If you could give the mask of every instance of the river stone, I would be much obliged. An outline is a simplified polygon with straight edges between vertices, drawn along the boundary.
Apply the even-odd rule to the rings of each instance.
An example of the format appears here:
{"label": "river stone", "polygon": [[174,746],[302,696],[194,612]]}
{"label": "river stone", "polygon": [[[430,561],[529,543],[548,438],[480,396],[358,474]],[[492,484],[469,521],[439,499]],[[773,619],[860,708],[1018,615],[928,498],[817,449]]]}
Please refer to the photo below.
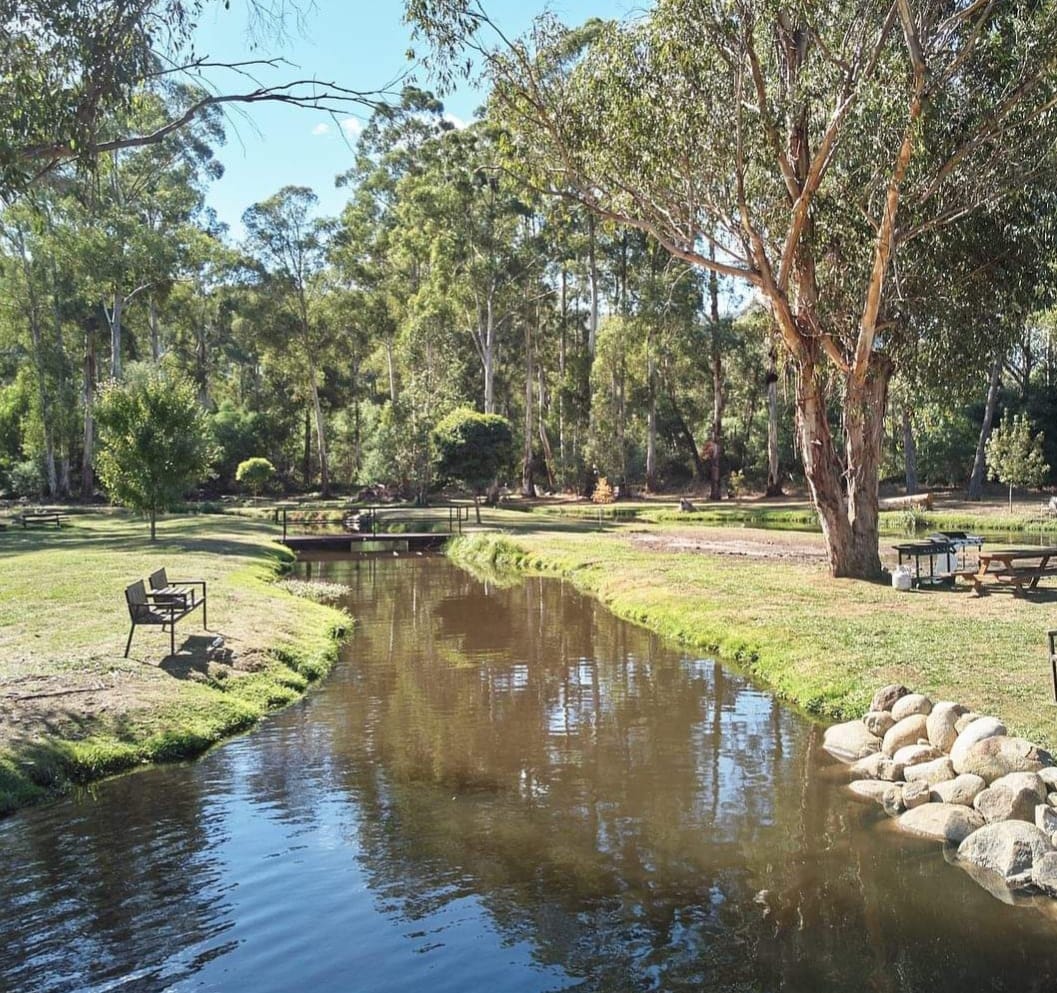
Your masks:
{"label": "river stone", "polygon": [[924,782],[919,781],[904,784],[902,791],[902,800],[906,809],[910,810],[930,802],[930,788],[928,784]]}
{"label": "river stone", "polygon": [[946,757],[943,753],[929,744],[915,744],[905,746],[897,751],[893,757],[896,762],[908,767]]}
{"label": "river stone", "polygon": [[1038,828],[1051,836],[1057,833],[1057,810],[1047,804],[1041,804],[1036,806],[1035,813],[1035,823]]}
{"label": "river stone", "polygon": [[839,758],[848,761],[854,761],[865,757],[879,750],[882,740],[869,732],[861,720],[854,720],[832,726],[825,730],[823,744],[824,748]]}
{"label": "river stone", "polygon": [[895,721],[892,715],[889,711],[871,711],[866,714],[863,719],[863,723],[871,733],[879,737],[883,737],[886,732],[894,725]]}
{"label": "river stone", "polygon": [[927,716],[932,708],[932,702],[928,697],[917,693],[912,693],[903,696],[893,704],[891,710],[893,719],[897,722],[907,717],[917,714]]}
{"label": "river stone", "polygon": [[931,793],[932,800],[937,802],[967,806],[972,806],[975,797],[986,788],[986,783],[981,777],[970,774],[963,774],[944,782],[939,782],[933,785]]}
{"label": "river stone", "polygon": [[961,841],[958,850],[959,859],[995,873],[1005,880],[1009,881],[1032,870],[1034,865],[1052,850],[1048,836],[1034,825],[1019,821],[1007,821],[984,825]]}
{"label": "river stone", "polygon": [[1033,864],[1031,875],[1032,883],[1045,894],[1052,897],[1057,897],[1057,852],[1047,852]]}
{"label": "river stone", "polygon": [[857,780],[850,783],[849,787],[853,794],[861,798],[881,803],[885,792],[890,789],[892,784],[878,780]]}
{"label": "river stone", "polygon": [[982,716],[982,715],[970,710],[960,716],[955,724],[955,729],[959,734],[970,724]]}
{"label": "river stone", "polygon": [[1047,795],[1046,801],[1049,805],[1057,807],[1057,792],[1052,792]]}
{"label": "river stone", "polygon": [[903,798],[903,784],[891,784],[882,797],[882,805],[886,813],[890,816],[897,816],[903,813],[906,808]]}
{"label": "river stone", "polygon": [[891,782],[903,779],[903,766],[881,752],[877,752],[871,755],[859,760],[852,765],[850,771],[854,779],[873,779]]}
{"label": "river stone", "polygon": [[904,685],[892,684],[880,689],[874,694],[869,711],[890,711],[895,703],[910,692]]}
{"label": "river stone", "polygon": [[1039,770],[1038,774],[1048,788],[1048,792],[1053,792],[1057,791],[1057,766],[1049,766]]}
{"label": "river stone", "polygon": [[930,744],[948,754],[957,738],[958,733],[955,727],[959,716],[963,713],[965,708],[959,704],[948,701],[942,701],[935,704],[927,718],[927,736]]}
{"label": "river stone", "polygon": [[993,786],[980,792],[972,804],[988,823],[994,823],[1014,820],[1028,822],[1034,824],[1037,798],[1032,790],[1024,788]]}
{"label": "river stone", "polygon": [[980,717],[973,721],[960,732],[951,750],[951,759],[957,773],[972,771],[963,767],[964,759],[971,748],[980,741],[994,736],[1006,734],[1006,728],[1001,722],[994,718],[988,717]]}
{"label": "river stone", "polygon": [[940,803],[930,803],[907,811],[899,819],[900,828],[912,834],[953,844],[959,844],[974,832],[983,827],[984,823],[982,816],[977,812],[963,805]]}
{"label": "river stone", "polygon": [[907,782],[922,782],[931,787],[943,782],[952,780],[956,777],[949,757],[943,756],[928,762],[918,763],[904,768],[904,776]]}
{"label": "river stone", "polygon": [[990,783],[1013,772],[1037,772],[1053,763],[1050,754],[1027,740],[999,735],[976,742],[962,755],[960,764],[951,754],[956,771],[973,773],[981,776]]}
{"label": "river stone", "polygon": [[1028,789],[1035,795],[1037,803],[1044,803],[1046,798],[1046,787],[1041,778],[1036,773],[1028,772],[1013,772],[997,779],[990,784],[992,788],[999,787],[1014,789]]}
{"label": "river stone", "polygon": [[886,755],[893,756],[899,749],[909,745],[913,745],[926,738],[926,717],[919,714],[907,717],[895,724],[885,735],[881,746]]}

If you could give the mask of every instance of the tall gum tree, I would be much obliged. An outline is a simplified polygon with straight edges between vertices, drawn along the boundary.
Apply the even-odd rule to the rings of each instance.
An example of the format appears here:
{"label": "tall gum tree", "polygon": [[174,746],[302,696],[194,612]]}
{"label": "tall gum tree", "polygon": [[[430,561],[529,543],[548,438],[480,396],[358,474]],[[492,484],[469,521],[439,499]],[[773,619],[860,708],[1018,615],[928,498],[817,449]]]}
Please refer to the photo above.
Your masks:
{"label": "tall gum tree", "polygon": [[[899,279],[921,256],[913,247],[945,227],[969,224],[981,212],[998,216],[1049,172],[1057,54],[1057,10],[1050,0],[1030,5],[1009,0],[800,0],[714,0],[659,0],[651,14],[633,22],[604,24],[588,46],[570,45],[571,33],[552,19],[539,20],[527,40],[506,39],[478,0],[406,0],[407,17],[432,46],[432,62],[442,76],[475,59],[485,64],[531,182],[581,203],[599,216],[648,231],[674,255],[704,269],[748,283],[769,306],[796,379],[797,428],[806,479],[821,522],[833,575],[868,578],[879,574],[877,484],[888,386],[896,364],[922,329],[901,318]],[[842,409],[837,431],[827,414],[835,402]]]}

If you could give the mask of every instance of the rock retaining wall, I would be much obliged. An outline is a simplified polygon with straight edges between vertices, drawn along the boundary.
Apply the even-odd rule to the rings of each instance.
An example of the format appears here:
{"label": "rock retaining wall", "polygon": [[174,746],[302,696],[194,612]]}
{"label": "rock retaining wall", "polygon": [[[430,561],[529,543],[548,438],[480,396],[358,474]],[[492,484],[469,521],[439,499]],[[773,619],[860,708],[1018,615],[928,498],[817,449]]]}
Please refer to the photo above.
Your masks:
{"label": "rock retaining wall", "polygon": [[950,845],[953,859],[992,892],[1035,892],[1057,898],[1057,767],[1051,754],[1029,741],[1009,735],[1002,722],[950,701],[937,702],[894,684],[878,690],[865,717],[828,728],[824,736],[825,749],[851,766],[851,791],[858,797],[878,803],[906,832]]}

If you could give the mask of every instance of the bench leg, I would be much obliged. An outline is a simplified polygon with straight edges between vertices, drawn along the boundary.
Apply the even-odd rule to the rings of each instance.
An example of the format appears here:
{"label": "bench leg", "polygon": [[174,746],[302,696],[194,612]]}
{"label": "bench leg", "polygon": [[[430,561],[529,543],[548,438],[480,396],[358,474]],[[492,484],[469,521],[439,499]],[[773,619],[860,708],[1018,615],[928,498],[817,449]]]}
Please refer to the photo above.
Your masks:
{"label": "bench leg", "polygon": [[130,628],[130,630],[126,645],[126,648],[124,653],[124,657],[128,658],[135,628],[135,624],[133,623]]}
{"label": "bench leg", "polygon": [[175,625],[173,622],[170,626],[170,633],[171,651],[170,653],[173,657],[175,654]]}
{"label": "bench leg", "polygon": [[1050,657],[1051,665],[1051,674],[1054,702],[1057,703],[1057,654],[1051,653]]}
{"label": "bench leg", "polygon": [[203,629],[208,629],[207,618],[207,595],[205,582],[203,585],[202,601],[203,609]]}

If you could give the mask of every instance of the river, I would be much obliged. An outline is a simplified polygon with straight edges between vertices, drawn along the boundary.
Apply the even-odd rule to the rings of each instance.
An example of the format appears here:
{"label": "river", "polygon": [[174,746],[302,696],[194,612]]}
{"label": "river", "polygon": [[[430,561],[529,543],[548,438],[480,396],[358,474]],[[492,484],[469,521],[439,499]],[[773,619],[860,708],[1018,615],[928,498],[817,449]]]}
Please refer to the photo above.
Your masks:
{"label": "river", "polygon": [[334,675],[308,698],[197,761],[130,774],[0,822],[0,990],[21,993],[204,991],[383,993],[390,991],[806,991],[1051,991],[1057,984],[1057,925],[1033,909],[1005,907],[944,860],[939,846],[897,834],[874,807],[857,803],[842,786],[845,771],[821,753],[819,728],[722,664],[677,651],[555,579],[533,579],[503,587],[482,583],[439,557],[386,555],[314,564],[313,575],[345,585],[357,625]]}

